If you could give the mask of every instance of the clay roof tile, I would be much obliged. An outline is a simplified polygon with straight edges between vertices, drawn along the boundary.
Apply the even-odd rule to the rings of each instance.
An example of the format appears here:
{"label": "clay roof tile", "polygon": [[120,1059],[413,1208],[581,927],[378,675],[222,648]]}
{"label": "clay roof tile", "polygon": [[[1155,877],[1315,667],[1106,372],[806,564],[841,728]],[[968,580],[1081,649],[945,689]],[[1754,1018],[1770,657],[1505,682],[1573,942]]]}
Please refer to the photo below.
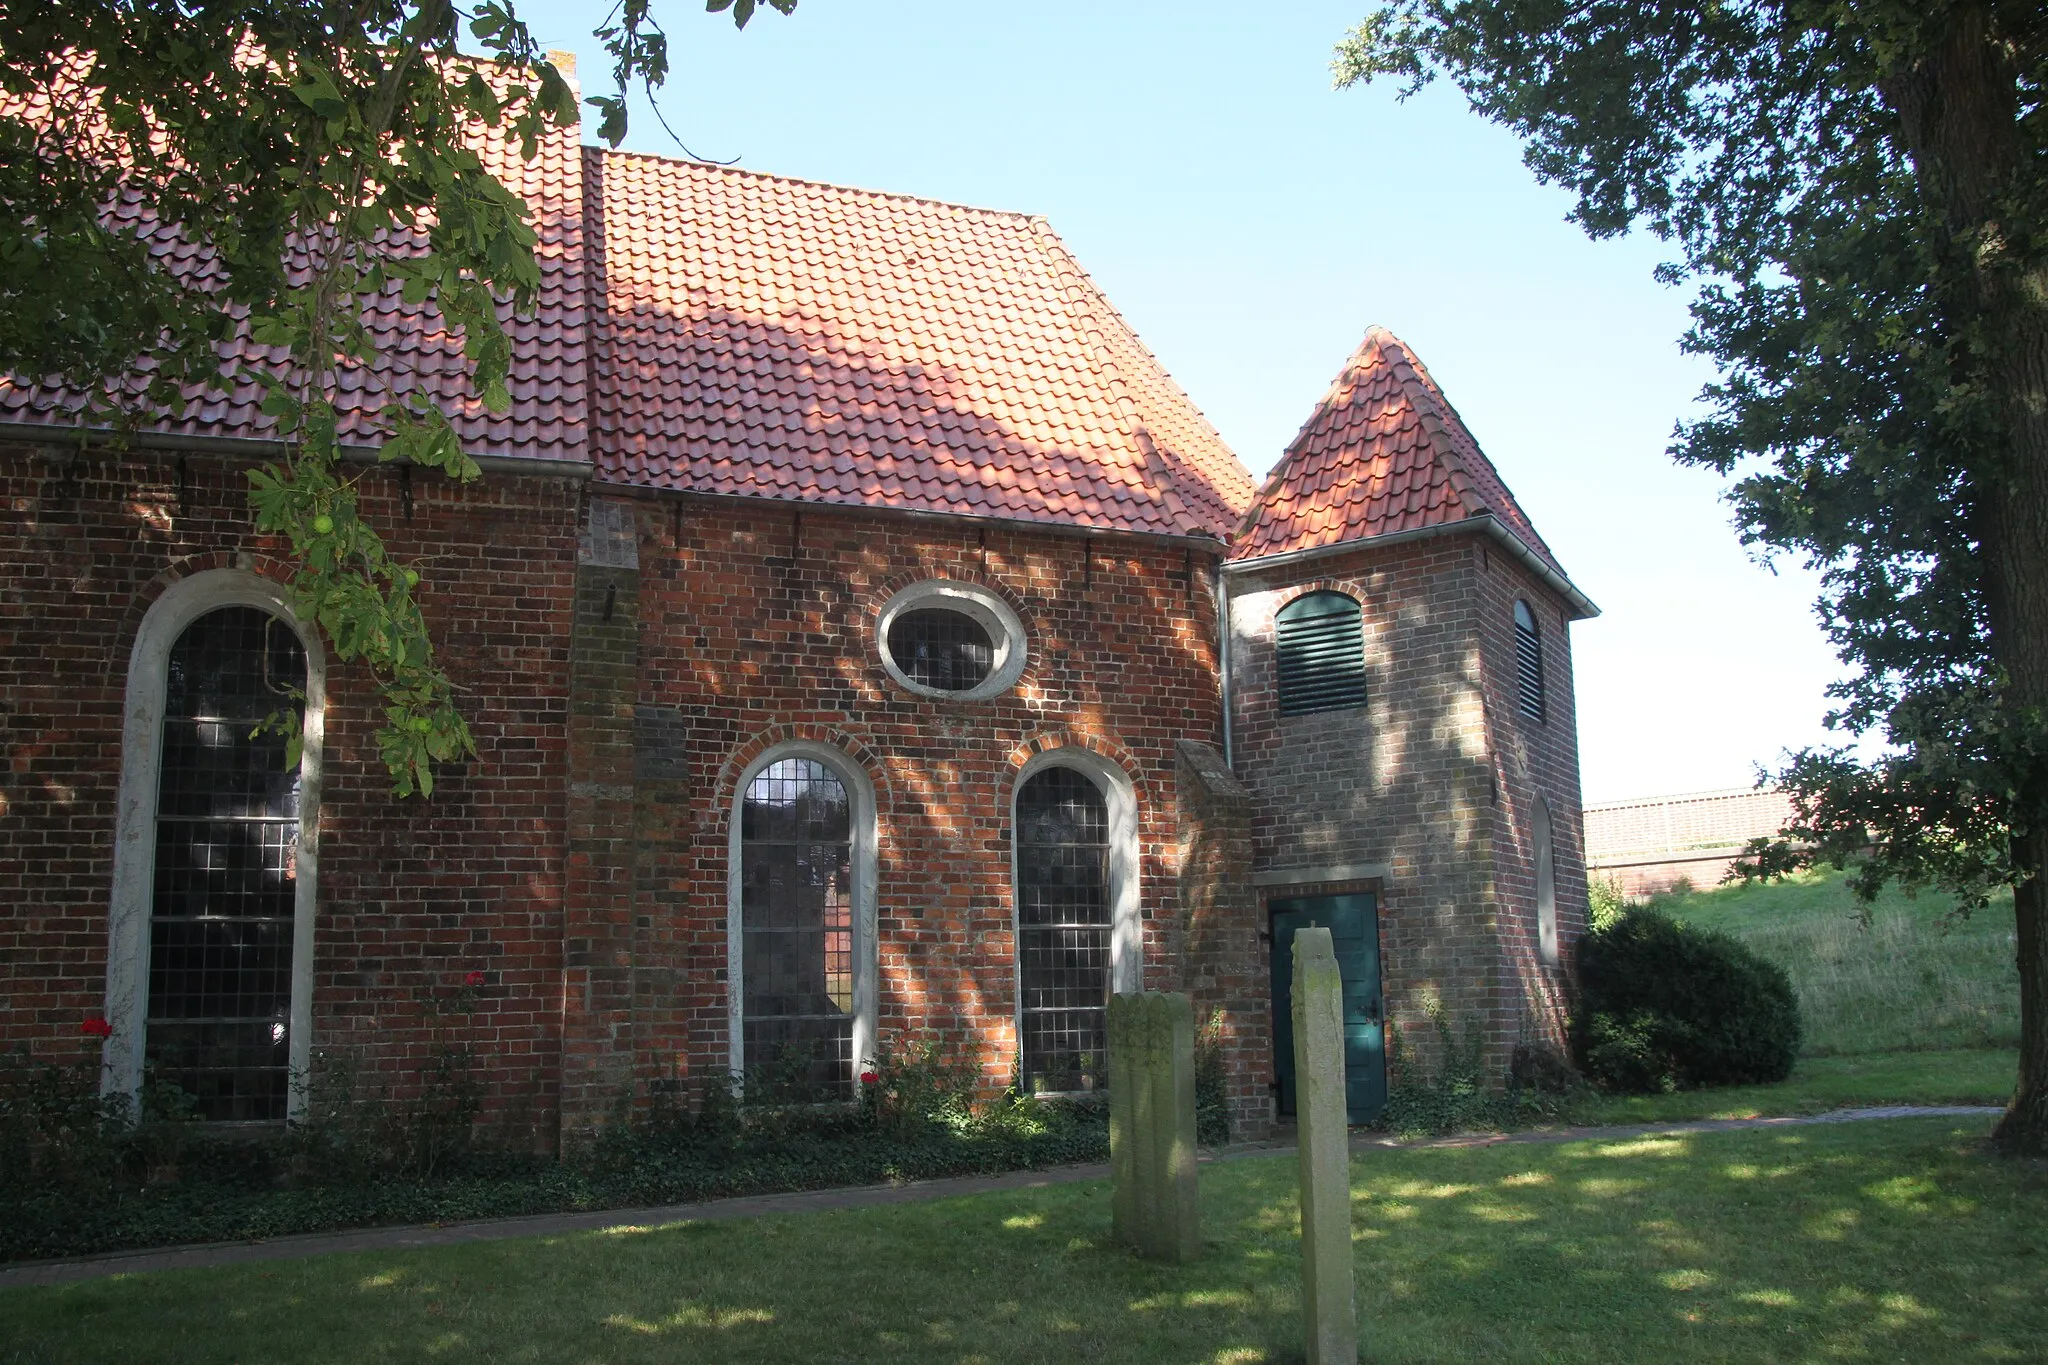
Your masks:
{"label": "clay roof tile", "polygon": [[1564,572],[1469,431],[1413,351],[1389,331],[1372,327],[1262,486],[1233,539],[1233,559],[1251,559],[1459,521],[1490,514],[1561,578]]}

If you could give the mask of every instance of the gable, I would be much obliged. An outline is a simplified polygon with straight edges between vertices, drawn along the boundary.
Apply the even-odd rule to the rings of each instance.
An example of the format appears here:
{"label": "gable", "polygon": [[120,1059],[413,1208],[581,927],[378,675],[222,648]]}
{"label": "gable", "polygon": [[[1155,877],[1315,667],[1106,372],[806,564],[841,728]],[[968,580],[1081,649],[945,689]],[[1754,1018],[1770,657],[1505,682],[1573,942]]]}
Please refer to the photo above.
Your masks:
{"label": "gable", "polygon": [[1570,587],[1562,568],[1447,399],[1410,348],[1386,329],[1373,327],[1266,480],[1233,543],[1233,560],[1255,559],[1446,527],[1488,517],[1549,576]]}

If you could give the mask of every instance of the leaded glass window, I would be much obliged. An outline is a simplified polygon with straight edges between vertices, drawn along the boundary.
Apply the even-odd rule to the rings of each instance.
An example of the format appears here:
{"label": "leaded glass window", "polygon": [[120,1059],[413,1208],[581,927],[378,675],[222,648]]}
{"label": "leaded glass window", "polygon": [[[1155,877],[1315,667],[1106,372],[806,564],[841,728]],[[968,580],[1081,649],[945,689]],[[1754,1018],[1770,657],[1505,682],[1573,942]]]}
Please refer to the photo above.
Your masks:
{"label": "leaded glass window", "polygon": [[150,932],[146,1058],[156,1080],[176,1085],[192,1097],[202,1118],[218,1121],[279,1121],[285,1117],[289,1095],[290,1015],[299,825],[299,772],[286,768],[286,737],[261,723],[284,712],[302,713],[307,672],[305,650],[290,626],[262,609],[237,606],[210,611],[189,624],[169,651],[158,792]]}
{"label": "leaded glass window", "polygon": [[767,765],[748,785],[741,804],[742,1033],[744,1066],[750,1086],[777,1098],[851,1097],[853,1084],[854,952],[850,801],[845,784],[827,764],[810,758],[786,758]]}
{"label": "leaded glass window", "polygon": [[898,613],[890,623],[886,645],[898,669],[915,684],[941,691],[964,692],[976,688],[989,677],[995,657],[995,645],[983,624],[965,612],[943,608],[919,608]]}
{"label": "leaded glass window", "polygon": [[1112,981],[1109,818],[1105,794],[1087,775],[1070,767],[1048,767],[1028,778],[1018,792],[1016,807],[1017,880],[1022,1078],[1026,1091],[1067,1091],[1094,1088],[1106,1080],[1106,1009]]}

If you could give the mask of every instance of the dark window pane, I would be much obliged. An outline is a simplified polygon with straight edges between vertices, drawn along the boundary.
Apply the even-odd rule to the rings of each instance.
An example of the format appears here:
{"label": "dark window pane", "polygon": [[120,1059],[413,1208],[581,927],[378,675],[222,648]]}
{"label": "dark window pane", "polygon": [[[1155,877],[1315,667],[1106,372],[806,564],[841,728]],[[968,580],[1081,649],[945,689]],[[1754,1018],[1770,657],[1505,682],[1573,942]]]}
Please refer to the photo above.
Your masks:
{"label": "dark window pane", "polygon": [[156,1079],[175,1084],[195,1099],[198,1115],[209,1120],[276,1121],[285,1118],[289,1084],[289,1025],[299,822],[298,773],[285,769],[285,740],[276,734],[252,735],[253,728],[276,713],[300,713],[307,672],[303,648],[290,627],[258,608],[236,607],[208,612],[186,627],[168,657],[153,887],[146,1055]]}
{"label": "dark window pane", "polygon": [[963,612],[942,608],[921,608],[899,613],[891,622],[887,642],[890,657],[905,676],[923,686],[946,691],[968,691],[984,682],[992,671],[995,650],[987,630],[977,619]]}
{"label": "dark window pane", "polygon": [[1106,1078],[1106,1006],[1111,987],[1111,923],[1107,803],[1098,785],[1079,770],[1056,767],[1043,770],[1025,782],[1017,797],[1018,949],[1023,1083],[1028,1090],[1061,1091],[1095,1088]]}
{"label": "dark window pane", "polygon": [[853,967],[850,803],[844,785],[829,767],[813,759],[786,759],[770,765],[751,781],[741,803],[742,1036],[744,1064],[751,1086],[774,1097],[809,1098],[852,1094]]}

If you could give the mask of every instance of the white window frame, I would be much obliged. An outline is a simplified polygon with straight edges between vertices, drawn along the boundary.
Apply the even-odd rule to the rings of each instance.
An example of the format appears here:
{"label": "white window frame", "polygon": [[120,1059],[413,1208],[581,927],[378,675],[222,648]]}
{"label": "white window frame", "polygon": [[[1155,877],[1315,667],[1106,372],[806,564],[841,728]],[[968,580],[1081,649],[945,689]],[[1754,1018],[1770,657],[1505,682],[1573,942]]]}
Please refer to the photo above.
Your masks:
{"label": "white window frame", "polygon": [[[1021,619],[999,595],[975,584],[953,580],[933,579],[912,584],[896,592],[882,607],[876,619],[876,641],[885,671],[896,684],[920,696],[953,701],[982,701],[998,696],[1012,688],[1022,674],[1028,658],[1027,636]],[[971,617],[987,631],[994,649],[989,676],[973,688],[958,691],[929,687],[906,676],[889,649],[889,632],[896,618],[906,611],[941,607]]]}
{"label": "white window frame", "polygon": [[1024,1014],[1021,943],[1021,843],[1016,805],[1023,788],[1032,777],[1049,768],[1070,768],[1091,779],[1105,795],[1108,821],[1108,872],[1111,915],[1111,987],[1113,994],[1135,994],[1144,990],[1143,935],[1139,872],[1138,807],[1134,785],[1121,767],[1085,747],[1071,745],[1040,752],[1019,769],[1010,788],[1008,816],[1011,850],[1011,892],[1014,1002],[1013,1023],[1018,1059],[1021,1065]]}
{"label": "white window frame", "polygon": [[168,588],[146,612],[131,650],[125,696],[121,771],[113,856],[105,1017],[113,1030],[103,1050],[102,1094],[138,1096],[144,1072],[157,817],[169,651],[195,619],[215,609],[240,606],[262,610],[290,626],[306,653],[306,698],[303,718],[288,1055],[291,1076],[287,1119],[303,1118],[312,1052],[312,998],[326,670],[320,637],[296,618],[283,586],[246,570],[218,569],[193,574]]}
{"label": "white window frame", "polygon": [[1555,885],[1554,825],[1547,802],[1538,797],[1533,812],[1533,865],[1539,958],[1545,966],[1559,965],[1559,940]]}
{"label": "white window frame", "polygon": [[853,902],[853,998],[852,1055],[854,1092],[860,1093],[860,1073],[877,1055],[877,807],[873,787],[864,770],[840,749],[818,742],[794,739],[772,746],[746,765],[734,787],[730,808],[728,851],[728,906],[726,972],[728,989],[729,1069],[737,1084],[745,1075],[744,1009],[743,850],[742,808],[747,790],[758,775],[775,762],[796,758],[812,759],[828,767],[847,790],[850,806],[850,862]]}

